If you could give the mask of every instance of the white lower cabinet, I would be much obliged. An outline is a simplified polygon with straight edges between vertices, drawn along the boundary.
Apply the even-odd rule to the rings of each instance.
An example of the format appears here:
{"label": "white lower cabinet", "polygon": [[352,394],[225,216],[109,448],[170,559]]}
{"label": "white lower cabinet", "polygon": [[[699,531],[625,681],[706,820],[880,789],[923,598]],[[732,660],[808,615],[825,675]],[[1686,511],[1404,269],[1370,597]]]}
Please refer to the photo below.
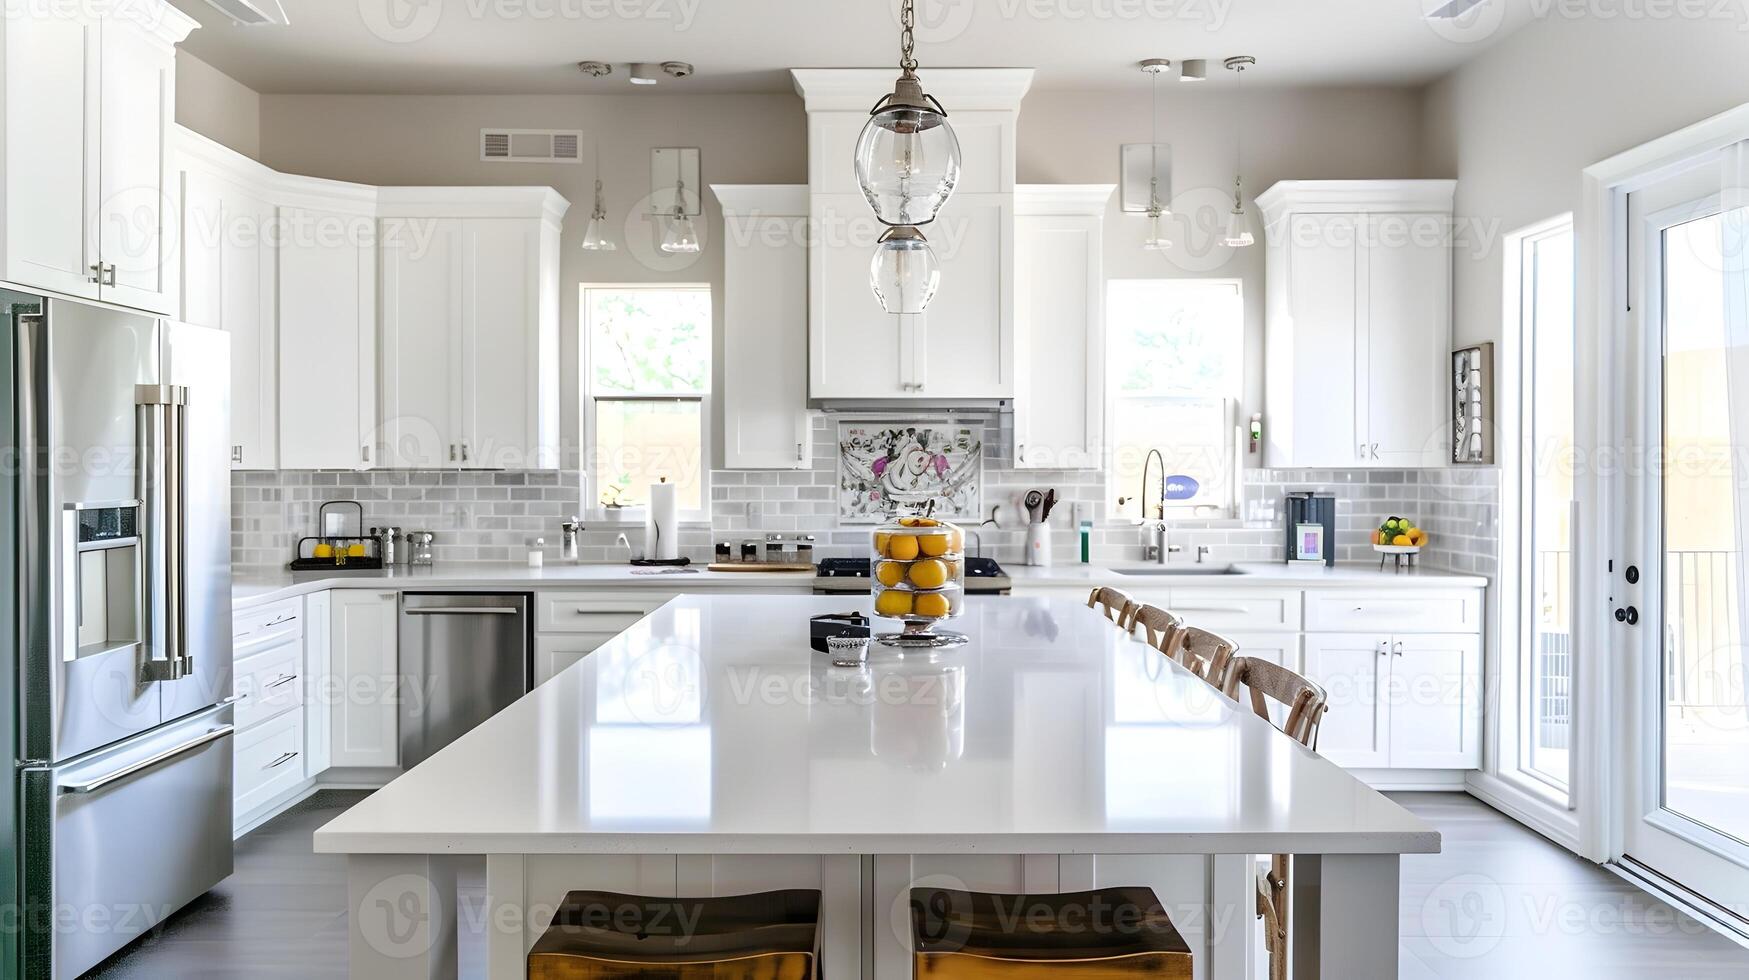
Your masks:
{"label": "white lower cabinet", "polygon": [[237,732],[233,757],[233,828],[244,831],[272,814],[307,777],[305,735],[308,685],[305,655],[307,624],[301,599],[291,598],[237,612],[233,618],[234,724]]}
{"label": "white lower cabinet", "polygon": [[397,609],[397,593],[366,590],[336,589],[329,592],[330,677],[324,679],[324,700],[329,701],[330,763],[332,767],[381,768],[399,765],[399,699]]}
{"label": "white lower cabinet", "polygon": [[1319,751],[1330,759],[1350,768],[1435,769],[1467,769],[1480,767],[1481,691],[1481,639],[1476,634],[1444,634],[1310,633],[1305,637],[1305,673],[1329,692],[1329,707],[1320,732]]}
{"label": "white lower cabinet", "polygon": [[1305,639],[1305,675],[1325,688],[1329,698],[1327,711],[1320,728],[1317,749],[1323,756],[1346,767],[1383,768],[1390,765],[1389,721],[1387,708],[1380,696],[1389,675],[1388,638],[1370,634],[1308,634]]}
{"label": "white lower cabinet", "polygon": [[306,778],[302,761],[304,750],[304,717],[302,712],[290,711],[247,729],[239,729],[235,743],[233,760],[234,780],[234,821],[239,824],[251,814],[296,788]]}

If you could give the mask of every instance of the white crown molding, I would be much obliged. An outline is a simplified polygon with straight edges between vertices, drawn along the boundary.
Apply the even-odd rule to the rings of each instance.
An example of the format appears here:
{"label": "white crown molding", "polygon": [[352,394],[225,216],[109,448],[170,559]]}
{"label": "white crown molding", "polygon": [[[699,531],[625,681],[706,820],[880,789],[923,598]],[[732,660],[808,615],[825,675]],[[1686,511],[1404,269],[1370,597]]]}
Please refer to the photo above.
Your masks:
{"label": "white crown molding", "polygon": [[1073,215],[1092,216],[1105,216],[1116,184],[1017,184],[1015,188],[1015,216]]}
{"label": "white crown molding", "polygon": [[1452,210],[1456,181],[1447,179],[1413,180],[1384,179],[1380,180],[1282,180],[1257,197],[1257,204],[1267,221],[1272,224],[1282,215],[1294,213],[1346,213],[1425,212],[1449,214]]}
{"label": "white crown molding", "polygon": [[265,189],[281,176],[267,166],[248,156],[180,124],[172,124],[171,138],[174,166],[186,169],[201,169],[222,177],[251,187]]}
{"label": "white crown molding", "polygon": [[709,187],[718,200],[724,214],[753,214],[803,217],[810,214],[809,189],[807,184],[765,185],[733,185],[713,184]]}
{"label": "white crown molding", "polygon": [[187,38],[201,24],[193,18],[164,0],[131,0],[131,2],[116,3],[103,15],[131,23],[168,48],[172,48]]}
{"label": "white crown molding", "polygon": [[[1030,68],[938,68],[922,67],[918,72],[926,91],[940,101],[951,117],[955,110],[984,110],[1017,111],[1034,78],[1035,72]],[[846,111],[869,112],[881,95],[891,90],[900,70],[891,68],[791,69],[792,80],[798,94],[803,97],[806,111]]]}
{"label": "white crown molding", "polygon": [[539,186],[490,186],[484,187],[453,186],[449,187],[377,187],[377,214],[384,217],[421,218],[538,218],[557,227],[570,207],[570,202],[552,188]]}

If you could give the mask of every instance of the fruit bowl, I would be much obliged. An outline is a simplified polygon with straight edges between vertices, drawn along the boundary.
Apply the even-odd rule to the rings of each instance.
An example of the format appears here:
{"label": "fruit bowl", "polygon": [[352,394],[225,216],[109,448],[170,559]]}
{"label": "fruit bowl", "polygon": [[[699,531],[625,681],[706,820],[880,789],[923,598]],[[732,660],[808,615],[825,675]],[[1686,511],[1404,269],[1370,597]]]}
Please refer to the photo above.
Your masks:
{"label": "fruit bowl", "polygon": [[935,624],[962,614],[964,605],[964,532],[950,523],[924,517],[902,517],[873,529],[872,588],[874,615],[903,622],[902,632],[877,635],[877,641],[895,646],[932,647],[955,645],[966,641],[965,636],[933,630]]}
{"label": "fruit bowl", "polygon": [[1372,549],[1381,555],[1379,567],[1383,567],[1387,556],[1394,556],[1395,563],[1400,568],[1406,560],[1412,567],[1415,556],[1419,554],[1427,540],[1427,534],[1408,519],[1399,517],[1390,517],[1374,532],[1371,539]]}

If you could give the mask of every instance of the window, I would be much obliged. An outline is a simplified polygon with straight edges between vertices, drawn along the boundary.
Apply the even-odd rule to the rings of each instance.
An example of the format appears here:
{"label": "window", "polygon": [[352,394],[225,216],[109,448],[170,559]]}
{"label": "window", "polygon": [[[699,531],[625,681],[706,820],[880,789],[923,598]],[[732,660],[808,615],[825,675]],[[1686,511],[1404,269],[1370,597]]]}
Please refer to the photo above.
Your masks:
{"label": "window", "polygon": [[[1167,516],[1231,516],[1235,502],[1234,412],[1242,382],[1244,317],[1241,284],[1235,280],[1113,280],[1109,285],[1107,312],[1107,371],[1110,406],[1108,417],[1112,455],[1108,465],[1108,482],[1123,499],[1116,516],[1133,520],[1145,518],[1138,495],[1149,450],[1159,449],[1168,476],[1190,478],[1174,481],[1168,493]],[[1148,494],[1154,495],[1156,474],[1150,473]]]}
{"label": "window", "polygon": [[664,479],[675,484],[678,506],[684,516],[697,519],[705,510],[708,498],[706,437],[711,376],[711,298],[707,285],[622,286],[583,286],[582,299],[586,386],[592,423],[587,468],[592,499],[604,510],[645,505],[648,485]]}
{"label": "window", "polygon": [[1517,708],[1502,730],[1502,743],[1516,763],[1517,774],[1563,798],[1568,791],[1573,695],[1571,517],[1574,494],[1574,372],[1575,368],[1573,230],[1570,215],[1517,233],[1508,244],[1507,299],[1516,311],[1517,335],[1505,346],[1505,357],[1520,366],[1512,394],[1517,404],[1518,454],[1507,494],[1519,494],[1516,574],[1522,586],[1505,594],[1517,596],[1517,637],[1508,639],[1508,652],[1516,651],[1517,664],[1502,672]]}

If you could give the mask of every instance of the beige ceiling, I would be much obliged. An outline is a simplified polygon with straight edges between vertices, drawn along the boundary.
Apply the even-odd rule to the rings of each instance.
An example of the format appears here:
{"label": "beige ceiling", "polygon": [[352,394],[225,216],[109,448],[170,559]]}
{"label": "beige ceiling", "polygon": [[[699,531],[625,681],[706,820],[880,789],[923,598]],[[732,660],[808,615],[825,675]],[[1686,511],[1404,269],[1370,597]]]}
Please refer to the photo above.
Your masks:
{"label": "beige ceiling", "polygon": [[[292,26],[238,27],[201,0],[172,0],[203,23],[184,45],[195,55],[263,93],[626,93],[626,61],[689,60],[699,71],[694,78],[657,85],[660,91],[789,91],[789,67],[872,67],[896,62],[898,0],[282,0]],[[1219,58],[1250,53],[1260,61],[1247,85],[1422,84],[1450,71],[1528,20],[1530,5],[1488,0],[1461,21],[1429,21],[1421,14],[1446,0],[918,0],[917,54],[924,67],[1034,66],[1039,89],[1098,89],[1140,84],[1133,63],[1145,57],[1208,58],[1211,76],[1224,76]],[[574,64],[586,58],[615,62],[615,73],[597,81],[579,75]]]}

